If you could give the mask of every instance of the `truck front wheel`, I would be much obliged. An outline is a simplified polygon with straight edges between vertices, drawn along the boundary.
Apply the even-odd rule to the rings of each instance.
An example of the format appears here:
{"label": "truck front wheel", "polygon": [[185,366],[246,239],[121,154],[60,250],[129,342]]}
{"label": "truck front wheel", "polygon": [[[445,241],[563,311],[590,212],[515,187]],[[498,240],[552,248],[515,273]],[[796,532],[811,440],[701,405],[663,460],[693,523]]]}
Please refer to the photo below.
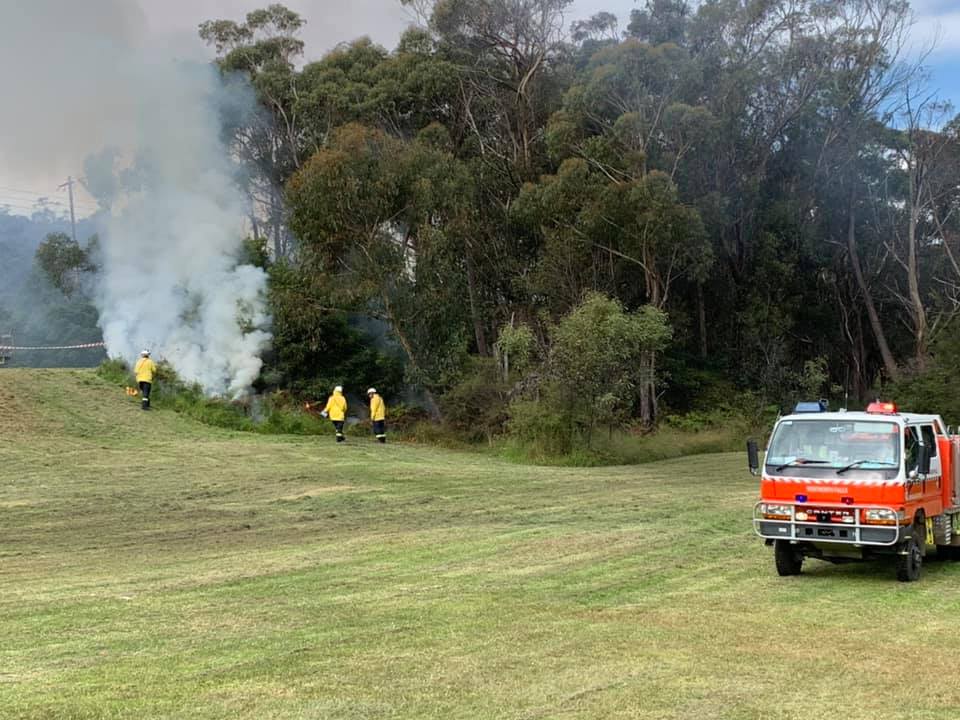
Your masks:
{"label": "truck front wheel", "polygon": [[914,525],[910,539],[905,542],[905,553],[897,556],[896,576],[900,582],[913,582],[919,580],[922,565],[923,551],[920,538],[924,536],[920,535],[924,530],[923,526]]}
{"label": "truck front wheel", "polygon": [[775,540],[774,549],[775,562],[778,575],[784,576],[800,575],[804,558],[800,548],[786,540],[779,540]]}

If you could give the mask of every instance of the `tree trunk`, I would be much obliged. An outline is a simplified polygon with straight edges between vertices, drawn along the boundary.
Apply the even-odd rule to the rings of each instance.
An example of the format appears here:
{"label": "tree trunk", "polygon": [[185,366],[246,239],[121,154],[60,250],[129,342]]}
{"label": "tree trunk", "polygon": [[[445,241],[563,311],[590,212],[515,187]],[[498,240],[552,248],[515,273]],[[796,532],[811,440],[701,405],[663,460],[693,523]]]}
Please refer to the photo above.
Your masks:
{"label": "tree trunk", "polygon": [[[380,295],[384,303],[385,314],[389,323],[417,376],[422,376],[413,346],[397,321],[388,296],[385,292]],[[443,421],[442,413],[431,390],[425,385],[421,385],[427,402],[429,414],[436,420]]]}
{"label": "tree trunk", "polygon": [[705,303],[703,285],[702,281],[697,283],[697,297],[699,325],[700,343],[700,355],[701,359],[706,360],[708,356],[707,336]]}
{"label": "tree trunk", "polygon": [[887,376],[892,380],[896,381],[899,376],[899,370],[890,350],[873,300],[862,271],[857,248],[854,203],[854,197],[851,193],[848,218],[847,245],[850,261],[858,287],[864,299],[865,306],[873,333],[878,346]]}
{"label": "tree trunk", "polygon": [[272,226],[272,230],[274,247],[274,257],[277,262],[284,257],[284,252],[281,231],[281,225],[280,221],[281,213],[278,203],[277,193],[275,189],[271,189],[270,194],[270,209],[269,207],[270,216],[269,220]]}
{"label": "tree trunk", "polygon": [[640,420],[644,429],[650,429],[654,427],[657,417],[657,402],[655,380],[656,354],[651,351],[643,351],[641,355],[640,363],[641,367],[640,389]]}
{"label": "tree trunk", "polygon": [[[911,193],[913,197],[908,229],[908,257],[907,262],[910,311],[913,321],[915,337],[915,360],[917,369],[922,371],[925,365],[927,350],[927,320],[925,310],[919,288],[919,273],[917,257],[917,227],[919,223],[919,218],[921,201],[919,195],[921,187],[911,187]],[[915,185],[912,178],[911,185]]]}
{"label": "tree trunk", "polygon": [[856,396],[857,400],[861,401],[865,398],[867,390],[866,355],[866,351],[861,317],[858,313],[856,317],[857,341],[857,348],[859,360],[858,367],[858,374],[855,378]]}
{"label": "tree trunk", "polygon": [[[847,342],[848,348],[844,388],[845,398],[849,396],[852,384],[854,399],[860,400],[863,372],[864,350],[862,327],[859,309],[856,306],[855,297],[849,298],[846,291],[851,290],[848,283],[841,285],[837,282],[836,289],[837,305],[840,311],[838,317],[840,334]],[[845,301],[851,299],[850,303]]]}
{"label": "tree trunk", "polygon": [[489,356],[490,352],[485,335],[482,319],[479,312],[476,289],[476,278],[474,265],[469,248],[467,248],[465,261],[468,286],[468,296],[471,315],[473,323],[478,353],[482,356]]}

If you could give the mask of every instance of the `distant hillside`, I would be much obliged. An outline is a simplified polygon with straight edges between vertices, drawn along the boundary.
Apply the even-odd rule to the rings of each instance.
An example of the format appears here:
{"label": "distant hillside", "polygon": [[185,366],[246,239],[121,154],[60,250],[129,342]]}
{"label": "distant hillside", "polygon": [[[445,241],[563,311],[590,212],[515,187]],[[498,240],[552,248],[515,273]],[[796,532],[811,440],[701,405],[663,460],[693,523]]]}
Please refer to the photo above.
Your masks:
{"label": "distant hillside", "polygon": [[[69,299],[50,285],[36,268],[34,260],[36,249],[47,235],[54,232],[70,232],[69,220],[49,213],[37,213],[30,217],[10,214],[0,208],[0,334],[12,333],[15,345],[56,345],[88,342],[100,339],[96,311],[86,298]],[[11,365],[42,367],[79,367],[96,365],[103,357],[103,353],[96,351],[76,352],[20,352],[13,354]],[[84,243],[95,231],[93,220],[84,220],[77,224],[77,239]]]}

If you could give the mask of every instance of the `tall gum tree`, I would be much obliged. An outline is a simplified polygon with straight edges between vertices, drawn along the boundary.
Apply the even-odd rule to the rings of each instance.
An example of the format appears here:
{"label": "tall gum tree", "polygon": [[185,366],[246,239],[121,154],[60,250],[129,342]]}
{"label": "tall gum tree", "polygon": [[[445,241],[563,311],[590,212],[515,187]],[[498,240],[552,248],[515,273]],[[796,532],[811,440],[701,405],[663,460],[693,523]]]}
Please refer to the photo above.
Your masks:
{"label": "tall gum tree", "polygon": [[231,120],[235,150],[250,170],[245,185],[251,204],[251,221],[255,237],[259,237],[261,225],[257,206],[265,206],[269,230],[266,234],[273,239],[273,255],[277,260],[292,253],[291,239],[287,233],[281,186],[300,164],[302,140],[301,120],[296,111],[297,83],[296,61],[303,53],[304,43],[297,37],[305,22],[300,15],[280,4],[272,4],[267,7],[249,12],[243,23],[227,20],[208,20],[199,25],[199,37],[216,49],[218,65],[226,75],[239,73],[247,77],[254,88],[263,109],[262,113],[237,117]]}
{"label": "tall gum tree", "polygon": [[333,296],[340,309],[364,313],[385,320],[407,357],[410,378],[426,390],[433,412],[440,414],[432,393],[450,385],[456,378],[467,352],[470,328],[463,251],[464,236],[471,232],[471,215],[463,199],[471,197],[469,172],[446,152],[432,145],[427,138],[407,143],[377,129],[351,123],[333,132],[329,146],[315,153],[291,179],[286,190],[291,213],[291,225],[303,244],[301,260],[303,274],[322,273],[331,282]]}

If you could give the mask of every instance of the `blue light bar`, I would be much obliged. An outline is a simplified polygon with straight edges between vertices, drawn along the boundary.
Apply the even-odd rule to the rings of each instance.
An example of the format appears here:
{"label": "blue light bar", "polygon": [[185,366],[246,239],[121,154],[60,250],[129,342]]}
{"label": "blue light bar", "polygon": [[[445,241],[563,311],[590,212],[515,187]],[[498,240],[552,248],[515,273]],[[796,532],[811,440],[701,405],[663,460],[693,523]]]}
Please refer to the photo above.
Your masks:
{"label": "blue light bar", "polygon": [[809,413],[815,413],[826,412],[828,409],[826,401],[805,401],[797,403],[794,409],[794,414]]}

